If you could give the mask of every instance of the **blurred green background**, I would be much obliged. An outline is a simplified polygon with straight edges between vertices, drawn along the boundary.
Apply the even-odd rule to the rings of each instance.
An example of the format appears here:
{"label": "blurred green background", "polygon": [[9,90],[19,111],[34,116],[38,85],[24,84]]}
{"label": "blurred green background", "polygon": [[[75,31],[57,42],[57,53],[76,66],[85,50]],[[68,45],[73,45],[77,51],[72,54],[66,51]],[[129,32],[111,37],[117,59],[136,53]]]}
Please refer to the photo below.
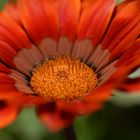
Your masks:
{"label": "blurred green background", "polygon": [[[124,94],[126,93],[122,93],[119,91],[115,91],[111,101],[108,103],[106,103],[104,109],[92,115],[88,116],[80,117],[75,120],[74,127],[76,134],[78,140],[126,140],[124,139],[131,140],[139,140],[140,138],[140,96],[139,94],[129,95]],[[32,140],[30,139],[37,140],[65,140],[65,135],[63,129],[60,133],[54,134],[50,134],[47,130],[40,122],[36,116],[35,114],[35,110],[34,108],[30,108],[28,109],[24,109],[21,113],[16,121],[10,126],[6,128],[0,130],[0,140]],[[0,0],[0,9],[2,9],[3,5],[9,0]],[[137,72],[130,76],[133,77],[138,76],[140,72],[140,68]],[[116,2],[118,3],[121,1],[119,0]]]}

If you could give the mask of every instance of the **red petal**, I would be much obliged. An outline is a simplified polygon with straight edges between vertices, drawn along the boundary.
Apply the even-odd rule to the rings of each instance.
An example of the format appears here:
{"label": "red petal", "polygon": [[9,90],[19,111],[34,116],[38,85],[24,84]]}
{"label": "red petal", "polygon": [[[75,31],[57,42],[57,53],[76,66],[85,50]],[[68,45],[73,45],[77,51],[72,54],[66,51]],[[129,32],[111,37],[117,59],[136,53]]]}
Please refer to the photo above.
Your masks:
{"label": "red petal", "polygon": [[75,115],[73,114],[71,114],[62,110],[57,109],[57,106],[56,108],[55,103],[49,103],[38,107],[37,110],[38,115],[42,122],[48,127],[50,131],[55,132],[59,131],[61,129],[70,125],[74,119]]}
{"label": "red petal", "polygon": [[23,48],[30,48],[30,43],[25,33],[17,23],[9,17],[3,14],[0,14],[0,40],[1,40],[5,42],[11,46],[13,48],[18,51],[19,50]]}
{"label": "red petal", "polygon": [[61,35],[66,36],[67,36],[72,40],[76,37],[78,22],[79,24],[79,19],[81,7],[81,3],[80,0],[68,0],[70,1],[64,0],[59,0],[57,1],[58,3],[58,9],[60,21],[60,25]]}
{"label": "red petal", "polygon": [[44,37],[56,37],[58,34],[58,19],[56,13],[55,6],[55,2],[52,0],[48,1],[50,0],[21,0],[19,1],[18,2],[18,8],[20,15],[20,17],[25,28],[31,37],[34,42],[38,44]]}
{"label": "red petal", "polygon": [[59,34],[59,20],[57,12],[57,9],[56,2],[52,0],[42,0],[41,3],[41,4],[43,7],[45,14],[45,19],[47,19],[47,25],[46,25],[49,31],[50,38],[51,36],[53,39],[57,39]]}
{"label": "red petal", "polygon": [[14,85],[15,84],[0,84],[0,94],[1,94],[8,91],[8,92],[12,91],[10,92],[16,91],[17,91],[17,90]]}
{"label": "red petal", "polygon": [[94,45],[96,45],[98,44],[106,29],[110,20],[112,13],[114,8],[115,2],[114,0],[84,0],[82,4],[82,16],[81,16],[79,28],[78,33],[78,37],[81,39],[87,38],[91,38],[93,42]]}
{"label": "red petal", "polygon": [[133,79],[127,79],[124,83],[120,85],[119,89],[125,91],[132,92],[136,91],[140,91],[140,78],[137,78]]}
{"label": "red petal", "polygon": [[140,39],[136,40],[134,44],[122,55],[120,59],[119,58],[115,66],[117,69],[117,71],[113,74],[109,80],[110,80],[110,82],[114,81],[119,83],[119,85],[123,83],[121,82],[124,82],[127,76],[135,69],[139,67],[140,63],[140,58],[139,60],[140,52]]}
{"label": "red petal", "polygon": [[9,101],[7,102],[12,102],[12,104],[15,104],[13,105],[18,104],[20,105],[21,104],[19,99],[18,101],[17,98],[18,100],[21,95],[21,93],[15,90],[8,90],[10,84],[7,84],[7,88],[6,90],[6,86],[5,84],[5,88],[3,92],[2,93],[0,89],[0,100]]}
{"label": "red petal", "polygon": [[[139,60],[140,52],[140,39],[137,39],[134,44],[130,47],[118,61],[116,64],[116,67],[118,67],[118,75],[121,74],[123,74],[123,76],[125,76],[129,74],[135,69],[139,66],[140,66],[140,58]],[[128,91],[135,91],[140,90],[140,78],[135,78],[137,79],[127,79],[123,82],[125,83],[120,83],[119,89],[125,90]],[[125,72],[127,74],[124,74]]]}
{"label": "red petal", "polygon": [[6,126],[11,124],[16,118],[18,114],[20,109],[19,108],[18,106],[14,106],[11,104],[7,103],[7,101],[0,100],[0,128],[6,127]]}
{"label": "red petal", "polygon": [[21,23],[17,9],[16,5],[13,3],[9,3],[5,5],[7,6],[4,7],[3,13],[4,13],[9,16],[14,20],[20,25],[21,25]]}
{"label": "red petal", "polygon": [[4,95],[2,94],[6,95],[7,92],[11,92],[11,95],[9,96],[11,96],[13,92],[17,92],[17,90],[15,86],[14,87],[15,83],[15,80],[10,77],[6,74],[4,73],[0,73],[0,95]]}
{"label": "red petal", "polygon": [[128,48],[130,47],[130,46],[134,41],[139,34],[140,30],[140,1],[136,0],[138,1],[133,1],[125,2],[119,5],[116,10],[116,14],[111,24],[103,42],[103,48],[107,48],[112,52],[111,57],[110,59],[113,60],[119,56],[121,54]]}
{"label": "red petal", "polygon": [[70,113],[73,114],[80,115],[84,115],[88,114],[92,112],[93,113],[101,109],[101,108],[103,104],[102,105],[101,101],[94,102],[96,101],[91,102],[86,100],[87,101],[82,100],[81,101],[71,102],[72,103],[62,102],[58,102],[57,105],[59,109],[60,107],[60,109]]}
{"label": "red petal", "polygon": [[20,96],[20,99],[19,104],[21,104],[25,106],[26,107],[30,106],[39,105],[43,103],[45,104],[46,102],[43,98],[38,96],[32,95],[28,95],[27,93],[25,94],[19,93],[23,95]]}
{"label": "red petal", "polygon": [[124,64],[128,66],[126,67],[129,67],[129,65],[126,64],[130,64],[128,63],[132,64],[130,63],[134,58],[135,60],[135,61],[133,61],[134,64],[136,60],[136,63],[138,61],[140,60],[139,58],[140,52],[140,38],[138,39],[134,42],[134,43],[126,52],[118,61],[116,64],[116,67],[118,67],[123,64]]}
{"label": "red petal", "polygon": [[2,73],[0,73],[0,84],[14,84],[15,82],[15,80],[10,77],[6,74]]}
{"label": "red petal", "polygon": [[[12,90],[9,90],[9,92],[4,92],[4,95],[2,91],[2,93],[0,93],[0,128],[1,128],[5,127],[13,122],[16,118],[21,108],[21,104],[16,102],[16,101],[19,97],[20,94],[19,93],[15,91],[16,92],[12,92]],[[7,87],[4,88],[8,88],[8,86],[9,85],[6,85]]]}
{"label": "red petal", "polygon": [[0,72],[10,74],[11,72],[11,70],[7,67],[1,63],[0,64]]}
{"label": "red petal", "polygon": [[14,62],[13,64],[13,59],[16,55],[16,51],[7,44],[2,41],[0,41],[0,58],[2,61],[8,65],[13,66],[11,67],[15,67]]}
{"label": "red petal", "polygon": [[60,108],[68,112],[70,112],[76,114],[83,115],[88,114],[92,112],[92,113],[97,111],[101,109],[105,101],[107,101],[111,96],[111,94],[114,89],[116,85],[115,81],[114,83],[106,83],[101,86],[94,91],[90,94],[89,95],[84,97],[84,99],[81,99],[81,100],[69,103],[63,102],[59,102],[58,101],[57,106]]}

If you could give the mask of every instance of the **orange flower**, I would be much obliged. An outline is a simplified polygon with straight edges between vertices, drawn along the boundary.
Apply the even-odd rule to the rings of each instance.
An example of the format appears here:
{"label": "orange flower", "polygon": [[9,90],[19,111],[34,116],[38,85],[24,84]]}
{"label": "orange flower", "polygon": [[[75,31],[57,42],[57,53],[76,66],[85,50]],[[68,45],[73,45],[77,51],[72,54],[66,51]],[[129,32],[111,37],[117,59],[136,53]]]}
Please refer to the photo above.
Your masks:
{"label": "orange flower", "polygon": [[56,131],[71,124],[77,115],[84,115],[98,110],[102,107],[104,102],[110,98],[113,90],[118,88],[124,90],[131,91],[140,89],[140,78],[132,79],[128,78],[128,75],[140,66],[140,61],[139,57],[140,53],[140,40],[139,36],[140,30],[140,1],[136,0],[130,1],[128,0],[116,6],[114,0],[29,0],[18,0],[16,5],[12,4],[13,3],[8,4],[0,15],[0,93],[0,126],[1,128],[7,125],[16,119],[16,117],[22,108],[34,105],[37,109],[37,113],[39,117],[52,131]]}

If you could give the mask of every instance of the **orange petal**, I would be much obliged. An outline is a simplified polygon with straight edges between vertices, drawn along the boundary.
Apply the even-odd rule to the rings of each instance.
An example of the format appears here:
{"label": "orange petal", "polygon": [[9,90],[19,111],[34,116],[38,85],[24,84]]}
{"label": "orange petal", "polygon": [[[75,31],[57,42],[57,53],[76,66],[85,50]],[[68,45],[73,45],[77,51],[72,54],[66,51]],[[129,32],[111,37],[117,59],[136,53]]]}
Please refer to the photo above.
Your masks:
{"label": "orange petal", "polygon": [[124,83],[120,85],[119,89],[121,90],[131,92],[129,93],[136,91],[140,91],[140,78],[136,78],[134,79],[127,79]]}
{"label": "orange petal", "polygon": [[81,7],[81,3],[80,0],[68,0],[70,1],[64,0],[59,0],[57,1],[58,7],[59,16],[60,22],[60,27],[61,35],[66,36],[70,39],[72,40],[76,37],[78,22],[79,24],[79,19]]}
{"label": "orange petal", "polygon": [[98,44],[106,29],[110,20],[115,4],[115,1],[113,0],[83,0],[82,7],[82,15],[80,21],[78,32],[78,37],[81,39],[87,38],[91,38],[92,40],[94,45],[96,45]]}
{"label": "orange petal", "polygon": [[128,48],[129,48],[131,44],[132,44],[139,34],[140,32],[140,1],[138,0],[134,1],[128,1],[123,3],[118,6],[116,10],[116,14],[113,20],[105,37],[102,46],[103,44],[103,48],[108,48],[112,53],[110,57],[111,60],[113,60],[119,56],[121,54]]}
{"label": "orange petal", "polygon": [[11,124],[16,118],[18,114],[20,109],[19,108],[18,106],[14,106],[11,104],[7,103],[7,101],[1,100],[0,101],[0,128],[6,127],[7,126]]}
{"label": "orange petal", "polygon": [[56,14],[55,5],[55,1],[51,0],[19,0],[18,3],[18,8],[21,20],[25,28],[34,42],[37,44],[44,38],[47,37],[54,37],[58,36],[58,19]]}
{"label": "orange petal", "polygon": [[74,119],[75,115],[73,114],[71,114],[62,110],[58,110],[55,105],[55,103],[49,103],[38,107],[37,110],[38,115],[42,122],[47,126],[50,131],[55,132],[59,131],[61,129],[70,125]]}
{"label": "orange petal", "polygon": [[21,25],[21,23],[17,9],[16,5],[13,3],[9,3],[5,5],[7,6],[4,7],[3,13],[9,16],[14,20],[20,25]]}

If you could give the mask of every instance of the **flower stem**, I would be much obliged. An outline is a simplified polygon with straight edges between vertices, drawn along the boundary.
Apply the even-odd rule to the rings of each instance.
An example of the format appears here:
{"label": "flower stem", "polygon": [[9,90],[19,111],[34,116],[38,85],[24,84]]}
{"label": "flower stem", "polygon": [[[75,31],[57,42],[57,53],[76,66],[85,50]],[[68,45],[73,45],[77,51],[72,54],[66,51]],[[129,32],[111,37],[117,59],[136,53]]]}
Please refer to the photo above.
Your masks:
{"label": "flower stem", "polygon": [[76,136],[73,126],[69,126],[71,127],[65,128],[65,134],[66,140],[76,140],[77,139]]}

